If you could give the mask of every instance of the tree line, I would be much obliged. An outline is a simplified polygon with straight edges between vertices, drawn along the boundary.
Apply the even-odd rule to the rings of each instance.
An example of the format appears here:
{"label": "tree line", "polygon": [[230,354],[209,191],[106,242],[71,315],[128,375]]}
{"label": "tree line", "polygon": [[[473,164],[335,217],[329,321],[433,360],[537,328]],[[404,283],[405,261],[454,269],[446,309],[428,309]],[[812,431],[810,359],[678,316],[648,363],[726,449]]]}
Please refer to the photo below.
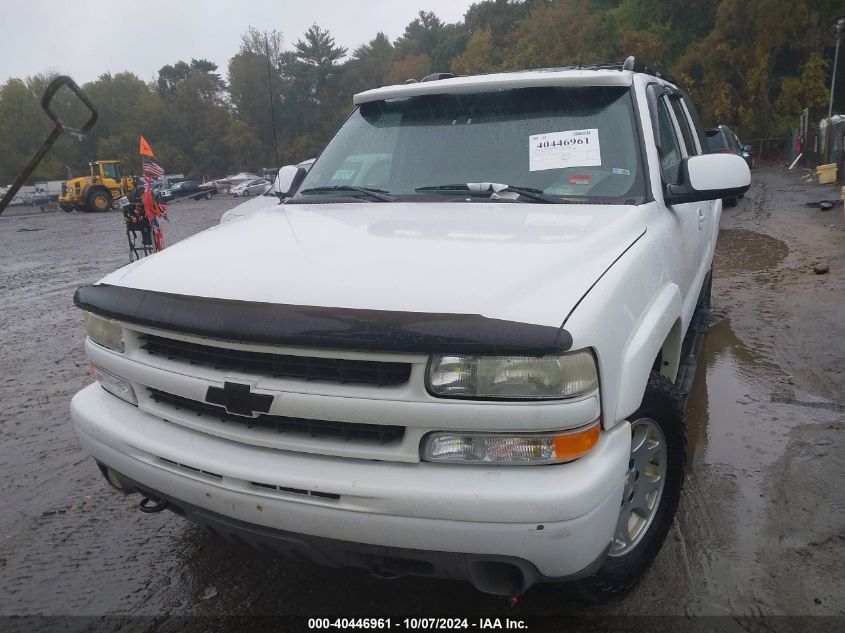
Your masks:
{"label": "tree line", "polygon": [[[162,66],[154,82],[146,82],[130,71],[104,75],[82,86],[101,114],[94,132],[80,142],[65,134],[33,175],[34,180],[65,178],[65,164],[78,176],[94,158],[120,159],[131,169],[138,169],[138,135],[147,137],[167,171],[218,177],[233,170],[252,170],[295,162],[317,155],[352,108],[351,97],[356,92],[440,71],[461,74],[605,62],[633,55],[673,78],[692,95],[706,124],[726,123],[745,138],[786,136],[805,106],[826,113],[833,46],[831,26],[840,3],[832,0],[486,0],[471,5],[461,22],[444,23],[433,12],[421,11],[395,41],[381,32],[351,51],[337,44],[331,34],[315,23],[288,48],[282,31],[248,29],[225,70],[202,58]],[[10,182],[38,147],[50,128],[39,107],[39,97],[52,77],[43,74],[10,79],[0,89],[0,183]],[[67,95],[59,94],[57,107],[70,120],[81,120],[85,112]],[[841,111],[843,91],[837,91]]]}

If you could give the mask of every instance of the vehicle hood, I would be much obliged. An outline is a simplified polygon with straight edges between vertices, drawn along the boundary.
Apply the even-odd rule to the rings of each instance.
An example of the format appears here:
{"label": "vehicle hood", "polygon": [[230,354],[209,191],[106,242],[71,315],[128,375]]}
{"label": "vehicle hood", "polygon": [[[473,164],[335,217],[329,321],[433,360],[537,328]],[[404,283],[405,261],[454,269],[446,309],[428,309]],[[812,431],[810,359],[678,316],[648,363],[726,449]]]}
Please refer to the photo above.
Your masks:
{"label": "vehicle hood", "polygon": [[274,208],[279,205],[279,199],[274,196],[272,197],[263,195],[248,198],[247,200],[227,211],[221,217],[220,223],[223,223],[244,217],[244,216],[265,208]]}
{"label": "vehicle hood", "polygon": [[191,296],[281,304],[410,312],[471,314],[539,325],[560,326],[582,297],[623,252],[646,231],[641,208],[633,206],[580,204],[572,205],[547,205],[528,203],[355,203],[278,205],[259,210],[238,221],[218,225],[107,276],[99,283]]}

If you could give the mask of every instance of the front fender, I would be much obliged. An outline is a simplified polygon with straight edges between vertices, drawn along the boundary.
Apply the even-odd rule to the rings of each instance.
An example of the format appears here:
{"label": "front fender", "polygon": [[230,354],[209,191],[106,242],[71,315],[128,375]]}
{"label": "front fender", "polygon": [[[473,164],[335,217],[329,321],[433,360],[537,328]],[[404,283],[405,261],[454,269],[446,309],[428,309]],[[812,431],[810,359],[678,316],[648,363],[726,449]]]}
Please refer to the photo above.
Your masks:
{"label": "front fender", "polygon": [[674,382],[677,373],[682,338],[681,325],[682,301],[679,286],[674,283],[668,283],[660,289],[643,313],[631,333],[624,348],[619,379],[620,381],[616,409],[612,419],[619,420],[627,417],[640,406],[652,366],[661,349],[666,345],[661,372]]}

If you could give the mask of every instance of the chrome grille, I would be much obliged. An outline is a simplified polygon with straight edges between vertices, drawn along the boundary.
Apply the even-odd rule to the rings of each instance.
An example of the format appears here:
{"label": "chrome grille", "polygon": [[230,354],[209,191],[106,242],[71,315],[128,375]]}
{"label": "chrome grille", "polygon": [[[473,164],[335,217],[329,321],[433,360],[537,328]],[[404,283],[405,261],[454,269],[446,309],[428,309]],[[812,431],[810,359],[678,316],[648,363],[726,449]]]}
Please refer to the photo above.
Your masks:
{"label": "chrome grille", "polygon": [[223,407],[148,388],[151,397],[156,403],[168,405],[175,409],[192,413],[197,416],[216,420],[221,423],[244,427],[248,429],[257,428],[271,429],[281,433],[290,433],[304,435],[314,438],[330,438],[356,442],[388,444],[400,442],[406,429],[402,426],[354,423],[337,421],[317,420],[266,414],[261,414],[256,417],[250,417],[229,413]]}

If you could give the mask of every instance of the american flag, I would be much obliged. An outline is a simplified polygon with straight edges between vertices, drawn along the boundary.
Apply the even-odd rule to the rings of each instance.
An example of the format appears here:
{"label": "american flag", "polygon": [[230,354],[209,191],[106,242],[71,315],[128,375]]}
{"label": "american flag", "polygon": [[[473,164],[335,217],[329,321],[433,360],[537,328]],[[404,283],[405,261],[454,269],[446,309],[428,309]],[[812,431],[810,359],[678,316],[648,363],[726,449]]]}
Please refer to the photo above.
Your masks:
{"label": "american flag", "polygon": [[159,178],[164,176],[164,170],[158,163],[151,159],[146,157],[142,157],[143,169],[143,175],[147,178]]}

